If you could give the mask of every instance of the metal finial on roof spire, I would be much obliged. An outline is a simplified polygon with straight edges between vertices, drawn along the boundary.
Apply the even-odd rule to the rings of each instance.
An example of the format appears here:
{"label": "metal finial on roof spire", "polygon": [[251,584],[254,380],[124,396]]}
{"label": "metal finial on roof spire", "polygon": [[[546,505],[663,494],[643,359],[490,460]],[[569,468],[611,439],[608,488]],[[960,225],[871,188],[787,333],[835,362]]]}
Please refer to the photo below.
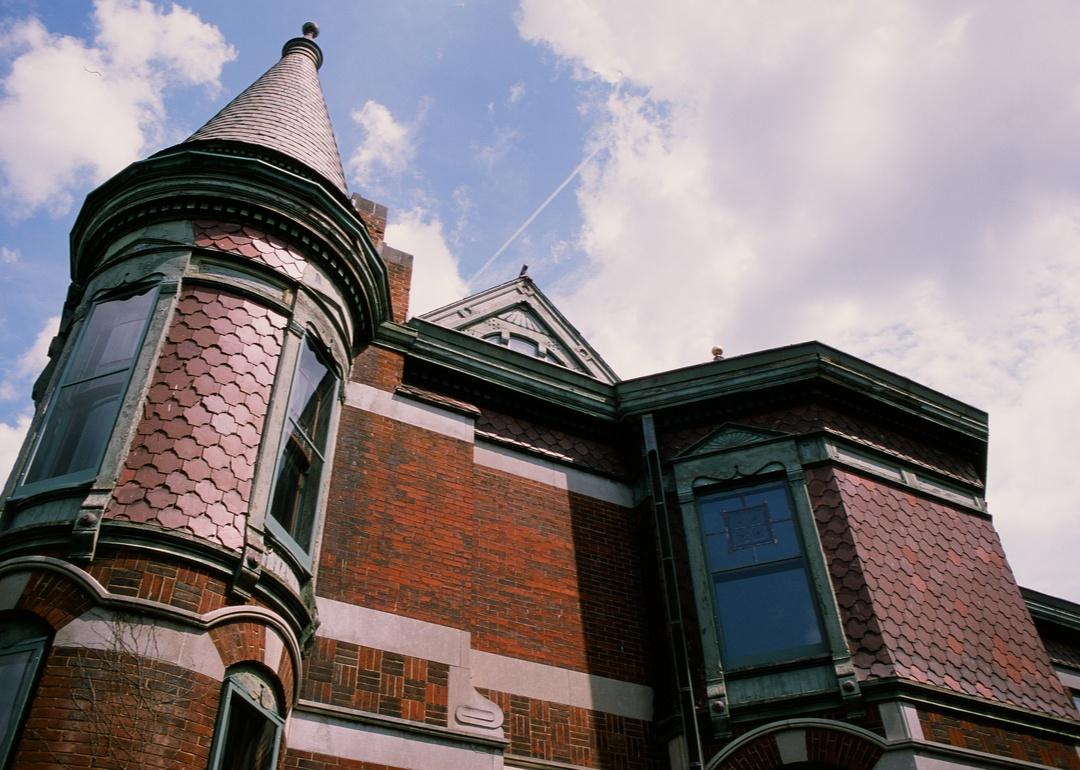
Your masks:
{"label": "metal finial on roof spire", "polygon": [[314,39],[318,34],[318,24],[309,21],[302,25],[303,36],[290,39],[283,46],[281,59],[257,80],[229,103],[205,125],[191,136],[187,141],[230,141],[262,146],[282,153],[302,163],[319,174],[342,194],[346,194],[346,182],[317,71],[323,60],[322,51]]}

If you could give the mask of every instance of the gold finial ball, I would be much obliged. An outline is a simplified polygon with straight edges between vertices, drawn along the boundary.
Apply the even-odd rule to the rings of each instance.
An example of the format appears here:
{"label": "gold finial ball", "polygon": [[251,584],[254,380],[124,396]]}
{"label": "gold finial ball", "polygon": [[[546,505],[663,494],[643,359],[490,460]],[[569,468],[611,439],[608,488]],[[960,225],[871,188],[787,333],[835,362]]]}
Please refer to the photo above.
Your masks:
{"label": "gold finial ball", "polygon": [[711,351],[714,360],[722,360],[723,356],[723,349],[718,346],[714,346]]}
{"label": "gold finial ball", "polygon": [[312,21],[309,21],[303,24],[302,30],[303,36],[313,40],[319,36],[319,29],[318,24]]}

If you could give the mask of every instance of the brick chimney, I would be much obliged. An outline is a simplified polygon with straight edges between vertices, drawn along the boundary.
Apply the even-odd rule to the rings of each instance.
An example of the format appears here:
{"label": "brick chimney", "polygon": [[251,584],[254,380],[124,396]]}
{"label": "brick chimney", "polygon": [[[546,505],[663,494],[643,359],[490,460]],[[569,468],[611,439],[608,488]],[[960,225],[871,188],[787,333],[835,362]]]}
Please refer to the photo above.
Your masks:
{"label": "brick chimney", "polygon": [[351,201],[355,210],[366,227],[373,243],[377,246],[384,240],[388,211],[386,206],[367,199],[357,194],[351,195]]}

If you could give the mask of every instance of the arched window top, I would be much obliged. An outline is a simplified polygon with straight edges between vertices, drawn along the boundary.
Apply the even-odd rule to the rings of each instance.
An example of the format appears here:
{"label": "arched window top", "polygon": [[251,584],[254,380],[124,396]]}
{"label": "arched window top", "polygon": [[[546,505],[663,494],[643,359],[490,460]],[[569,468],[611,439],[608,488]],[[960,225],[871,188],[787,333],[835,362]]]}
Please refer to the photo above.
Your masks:
{"label": "arched window top", "polygon": [[52,630],[43,622],[36,618],[19,615],[0,615],[0,766],[4,766],[18,733]]}
{"label": "arched window top", "polygon": [[273,770],[276,766],[284,722],[280,695],[274,683],[257,668],[250,666],[236,666],[228,672],[223,688],[210,766],[211,770]]}

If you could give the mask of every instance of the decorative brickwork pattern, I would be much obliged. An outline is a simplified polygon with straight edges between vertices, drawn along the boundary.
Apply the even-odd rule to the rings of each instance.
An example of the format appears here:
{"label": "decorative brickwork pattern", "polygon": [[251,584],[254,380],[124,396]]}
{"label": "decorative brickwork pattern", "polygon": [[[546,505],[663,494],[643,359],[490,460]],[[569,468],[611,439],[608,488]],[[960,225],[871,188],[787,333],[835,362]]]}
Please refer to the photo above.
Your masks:
{"label": "decorative brickwork pattern", "polygon": [[1080,770],[1080,758],[1074,745],[1067,741],[1008,731],[986,720],[964,719],[940,712],[920,708],[918,714],[924,737],[928,740],[966,748],[1067,770]]}
{"label": "decorative brickwork pattern", "polygon": [[245,257],[278,271],[295,280],[301,280],[308,262],[305,257],[279,238],[252,227],[233,223],[226,223],[211,221],[194,221],[194,245]]}
{"label": "decorative brickwork pattern", "polygon": [[640,580],[639,557],[634,536],[637,528],[633,511],[503,472],[477,466],[475,470],[477,539],[470,620],[474,648],[627,681],[646,683],[647,644],[644,615],[644,592]]}
{"label": "decorative brickwork pattern", "polygon": [[719,766],[719,770],[773,770],[784,766],[776,744],[775,737],[771,735],[765,735],[748,743],[722,762]]}
{"label": "decorative brickwork pattern", "polygon": [[217,711],[221,684],[208,677],[159,660],[146,659],[126,652],[63,647],[50,649],[12,766],[25,770],[65,767],[145,767],[163,770],[186,770],[207,765]]}
{"label": "decorative brickwork pattern", "polygon": [[[840,768],[844,770],[871,770],[885,751],[880,747],[860,736],[845,731],[816,726],[798,727],[804,734],[806,762],[821,766]],[[783,766],[775,732],[752,740],[744,746],[739,748],[719,765],[719,770],[773,770]]]}
{"label": "decorative brickwork pattern", "polygon": [[375,649],[318,636],[306,664],[307,670],[301,697],[325,703],[444,727],[448,725],[447,715],[449,668],[447,664]]}
{"label": "decorative brickwork pattern", "polygon": [[711,433],[723,423],[732,422],[748,426],[780,431],[797,435],[812,432],[825,431],[900,459],[922,465],[945,476],[981,487],[982,483],[978,473],[970,461],[906,435],[864,419],[841,413],[819,403],[785,409],[744,415],[734,415],[718,423],[699,425],[665,433],[661,440],[664,457],[671,457],[685,450]]}
{"label": "decorative brickwork pattern", "polygon": [[50,572],[38,572],[30,577],[15,607],[33,613],[49,624],[55,632],[90,609],[94,603],[92,599],[82,588],[66,576]]}
{"label": "decorative brickwork pattern", "polygon": [[108,517],[178,529],[233,549],[241,547],[254,468],[286,321],[283,316],[241,297],[202,288],[183,292],[161,354],[131,450],[117,483]]}
{"label": "decorative brickwork pattern", "polygon": [[807,761],[827,766],[840,767],[846,770],[871,770],[877,763],[883,752],[882,748],[852,734],[815,727],[806,730]]}
{"label": "decorative brickwork pattern", "polygon": [[148,553],[136,555],[129,553],[117,554],[103,550],[86,570],[108,590],[115,594],[161,602],[191,612],[203,614],[225,606],[227,586],[223,580],[191,566],[157,554]]}
{"label": "decorative brickwork pattern", "polygon": [[263,661],[265,652],[266,628],[260,624],[248,621],[216,626],[208,631],[221,657],[223,664],[227,667],[247,661]]}
{"label": "decorative brickwork pattern", "polygon": [[602,442],[576,435],[535,422],[492,411],[484,408],[476,421],[476,432],[494,440],[498,440],[525,449],[533,449],[553,458],[583,466],[595,471],[619,478],[625,477],[625,469],[616,451],[609,445]]}
{"label": "decorative brickwork pattern", "polygon": [[880,625],[874,614],[872,601],[856,550],[850,526],[836,479],[830,468],[815,468],[807,471],[807,486],[823,550],[826,556],[834,592],[856,671],[860,679],[891,676],[894,670],[888,648],[884,644]]}
{"label": "decorative brickwork pattern", "polygon": [[317,753],[289,749],[285,754],[283,767],[287,770],[406,770],[406,769],[370,762],[346,759]]}
{"label": "decorative brickwork pattern", "polygon": [[481,694],[498,705],[506,717],[503,727],[510,744],[505,755],[512,765],[513,756],[568,763],[593,768],[618,768],[622,770],[644,770],[655,767],[648,752],[648,722],[601,712],[489,690],[477,689]]}
{"label": "decorative brickwork pattern", "polygon": [[[1060,716],[1074,717],[1075,711],[1053,671],[1007,563],[990,521],[849,472],[833,471],[883,642],[891,657],[894,676]],[[870,669],[886,676],[888,666],[877,657]],[[860,649],[871,650],[873,646],[861,640]]]}

